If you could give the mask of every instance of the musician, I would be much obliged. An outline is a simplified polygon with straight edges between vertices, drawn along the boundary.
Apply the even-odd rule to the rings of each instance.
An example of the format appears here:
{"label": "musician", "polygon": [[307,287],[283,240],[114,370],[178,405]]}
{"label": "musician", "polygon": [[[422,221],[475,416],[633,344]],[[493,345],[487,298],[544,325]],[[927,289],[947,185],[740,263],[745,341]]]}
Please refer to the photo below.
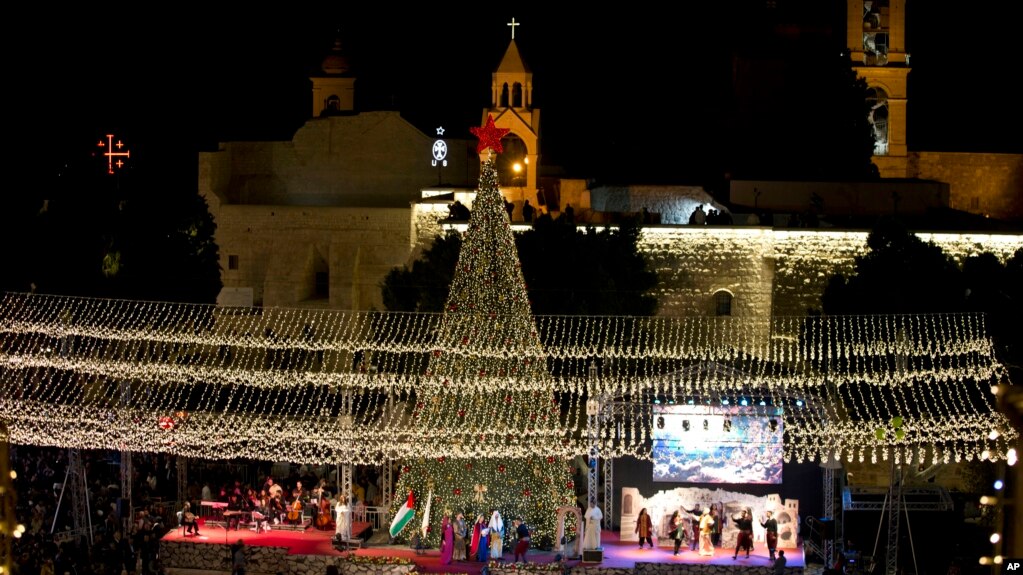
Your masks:
{"label": "musician", "polygon": [[281,496],[277,495],[270,498],[270,513],[274,518],[275,524],[279,523],[285,515],[285,506]]}
{"label": "musician", "polygon": [[182,511],[182,517],[181,521],[186,530],[184,534],[189,535],[194,533],[195,537],[199,535],[199,532],[196,515],[191,511],[191,507],[190,503],[186,501],[184,504]]}
{"label": "musician", "polygon": [[225,514],[225,518],[227,519],[227,527],[229,530],[232,526],[236,531],[239,527],[239,522],[242,512],[245,511],[244,504],[241,499],[237,494],[232,493],[229,497],[228,503]]}
{"label": "musician", "polygon": [[279,496],[283,498],[283,487],[280,485],[275,483],[272,477],[267,477],[264,489],[268,492],[271,497]]}
{"label": "musician", "polygon": [[298,524],[301,522],[303,510],[303,503],[300,488],[296,488],[292,493],[293,497],[288,506],[286,518],[289,523]]}

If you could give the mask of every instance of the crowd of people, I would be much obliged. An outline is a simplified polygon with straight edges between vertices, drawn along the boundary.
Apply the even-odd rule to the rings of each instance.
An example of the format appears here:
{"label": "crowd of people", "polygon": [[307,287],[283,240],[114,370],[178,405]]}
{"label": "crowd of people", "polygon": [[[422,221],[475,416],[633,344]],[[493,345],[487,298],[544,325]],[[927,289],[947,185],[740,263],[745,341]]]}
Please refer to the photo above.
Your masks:
{"label": "crowd of people", "polygon": [[161,572],[158,556],[158,541],[166,533],[174,511],[163,503],[175,488],[173,459],[159,455],[139,455],[134,459],[132,483],[135,517],[129,517],[125,502],[121,495],[120,454],[115,452],[80,451],[87,494],[87,508],[78,514],[86,522],[76,531],[71,494],[64,487],[68,463],[68,450],[27,446],[11,446],[11,467],[16,473],[14,484],[17,495],[16,517],[28,519],[24,536],[12,541],[12,558],[18,573],[25,575],[156,575]]}

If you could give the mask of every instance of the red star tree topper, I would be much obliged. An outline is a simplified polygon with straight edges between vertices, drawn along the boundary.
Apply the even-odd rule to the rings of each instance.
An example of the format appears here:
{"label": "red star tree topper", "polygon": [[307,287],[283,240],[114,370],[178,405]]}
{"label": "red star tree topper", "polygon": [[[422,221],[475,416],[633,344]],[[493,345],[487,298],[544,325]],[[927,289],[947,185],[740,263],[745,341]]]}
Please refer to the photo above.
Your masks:
{"label": "red star tree topper", "polygon": [[503,148],[501,141],[502,137],[509,133],[510,129],[496,127],[494,120],[492,115],[488,115],[487,123],[482,127],[474,127],[470,128],[471,133],[478,137],[479,141],[476,152],[481,153],[489,147],[496,153],[503,153]]}

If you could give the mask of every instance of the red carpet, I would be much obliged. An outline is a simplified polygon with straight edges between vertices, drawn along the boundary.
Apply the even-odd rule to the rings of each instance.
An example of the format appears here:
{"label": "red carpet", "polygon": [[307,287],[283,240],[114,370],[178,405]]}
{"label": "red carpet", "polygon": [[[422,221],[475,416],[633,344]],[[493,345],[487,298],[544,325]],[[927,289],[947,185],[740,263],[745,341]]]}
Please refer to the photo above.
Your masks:
{"label": "red carpet", "polygon": [[[762,567],[771,565],[766,549],[758,545],[748,560],[743,556],[733,561],[731,549],[717,549],[714,557],[704,557],[686,549],[674,556],[671,547],[662,547],[639,549],[637,542],[619,542],[618,532],[604,531],[601,536],[605,559],[598,566],[609,568],[634,568],[637,563],[664,563],[725,565],[739,567]],[[220,527],[206,528],[202,525],[199,536],[184,537],[180,528],[168,533],[163,539],[167,541],[185,541],[197,544],[229,544],[241,539],[248,545],[289,547],[289,554],[339,556],[345,554],[333,548],[331,541],[334,532],[309,528],[303,532],[276,530],[258,534],[248,529],[226,531]],[[414,561],[422,573],[463,573],[478,575],[482,568],[482,563],[462,561],[444,565],[440,564],[439,550],[431,549],[420,555],[405,545],[379,545],[352,551],[360,556],[382,556],[406,558]],[[530,563],[553,563],[555,553],[531,549],[526,557]],[[789,568],[805,568],[805,560],[801,549],[786,550]],[[505,554],[504,560],[512,560],[511,552]],[[361,532],[360,523],[352,526]],[[580,564],[580,561],[569,561],[570,565]]]}

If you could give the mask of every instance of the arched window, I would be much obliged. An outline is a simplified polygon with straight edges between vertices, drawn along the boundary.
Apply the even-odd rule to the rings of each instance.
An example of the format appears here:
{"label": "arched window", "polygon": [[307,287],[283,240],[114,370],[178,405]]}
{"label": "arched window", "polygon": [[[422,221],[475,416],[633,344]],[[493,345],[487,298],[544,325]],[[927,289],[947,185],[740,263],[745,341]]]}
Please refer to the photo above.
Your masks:
{"label": "arched window", "polygon": [[509,88],[507,83],[505,83],[502,88],[500,99],[500,107],[508,107],[509,103]]}
{"label": "arched window", "polygon": [[336,95],[332,95],[327,98],[326,103],[325,109],[331,111],[336,111],[340,110],[340,98]]}
{"label": "arched window", "polygon": [[715,316],[732,316],[732,305],[733,295],[726,290],[720,290],[714,293],[715,311]]}
{"label": "arched window", "polygon": [[869,120],[873,128],[875,142],[874,147],[874,154],[879,156],[883,155],[887,155],[889,146],[888,119],[888,96],[884,89],[877,87],[869,87],[867,95],[867,100],[870,107]]}
{"label": "arched window", "polygon": [[523,97],[523,92],[521,83],[514,83],[512,91],[512,106],[520,109],[523,105],[522,99]]}
{"label": "arched window", "polygon": [[622,513],[625,515],[631,515],[633,512],[633,496],[630,494],[624,496],[623,503],[623,509]]}

